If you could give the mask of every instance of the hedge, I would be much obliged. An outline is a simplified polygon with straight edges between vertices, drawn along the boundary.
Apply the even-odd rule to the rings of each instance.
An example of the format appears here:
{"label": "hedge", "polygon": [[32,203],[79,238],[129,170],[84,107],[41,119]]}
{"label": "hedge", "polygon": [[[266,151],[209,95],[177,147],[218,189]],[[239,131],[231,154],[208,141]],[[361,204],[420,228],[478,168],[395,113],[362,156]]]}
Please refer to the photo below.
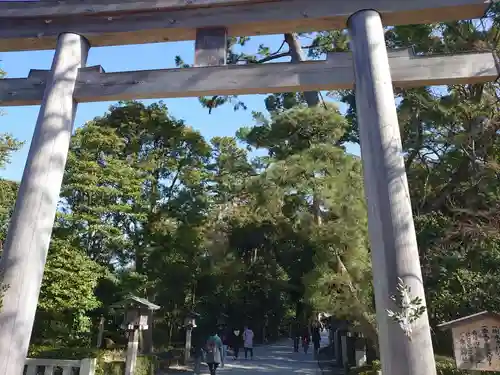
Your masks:
{"label": "hedge", "polygon": [[[474,373],[472,372],[458,369],[453,358],[446,357],[440,356],[435,356],[437,375],[470,375]],[[379,361],[374,361],[371,366],[364,366],[359,368],[351,369],[349,372],[350,375],[376,375],[381,369],[381,365]],[[500,375],[500,372],[491,372],[487,375]]]}

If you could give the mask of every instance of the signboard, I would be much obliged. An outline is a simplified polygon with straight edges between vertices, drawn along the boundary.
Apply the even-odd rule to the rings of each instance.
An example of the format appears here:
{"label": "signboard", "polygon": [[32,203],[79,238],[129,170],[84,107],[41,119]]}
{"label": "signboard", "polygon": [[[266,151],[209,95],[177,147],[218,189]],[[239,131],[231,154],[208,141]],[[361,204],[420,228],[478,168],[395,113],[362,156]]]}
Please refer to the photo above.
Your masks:
{"label": "signboard", "polygon": [[452,328],[454,351],[457,367],[461,369],[481,371],[500,371],[500,319],[486,315],[483,319],[468,322],[466,321]]}

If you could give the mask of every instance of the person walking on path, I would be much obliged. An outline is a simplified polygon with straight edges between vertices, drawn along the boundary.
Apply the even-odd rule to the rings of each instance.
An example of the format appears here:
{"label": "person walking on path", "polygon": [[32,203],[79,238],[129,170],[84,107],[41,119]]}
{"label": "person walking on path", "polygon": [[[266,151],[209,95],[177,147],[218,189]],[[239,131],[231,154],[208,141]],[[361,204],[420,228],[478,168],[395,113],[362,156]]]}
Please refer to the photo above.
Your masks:
{"label": "person walking on path", "polygon": [[313,324],[311,329],[313,346],[314,352],[314,358],[317,358],[318,353],[320,348],[321,336],[321,327],[319,322],[315,321]]}
{"label": "person walking on path", "polygon": [[298,352],[299,351],[300,337],[300,330],[298,322],[294,322],[292,328],[292,337],[294,349],[294,352]]}
{"label": "person walking on path", "polygon": [[216,375],[216,371],[218,367],[223,361],[222,356],[222,342],[219,336],[215,333],[209,337],[206,343],[206,362],[209,368],[210,375]]}
{"label": "person walking on path", "polygon": [[192,333],[192,343],[191,354],[193,355],[194,365],[194,369],[193,373],[196,375],[201,375],[201,364],[203,357],[204,345],[205,341],[202,336],[200,332],[199,328],[195,328]]}
{"label": "person walking on path", "polygon": [[244,349],[245,355],[245,359],[249,358],[248,357],[248,353],[250,353],[250,356],[252,360],[253,358],[253,345],[254,333],[251,329],[246,326],[245,326],[243,334]]}
{"label": "person walking on path", "polygon": [[222,344],[223,344],[222,359],[221,368],[224,368],[224,365],[226,360],[230,338],[230,330],[227,328],[226,328],[222,330],[221,334]]}
{"label": "person walking on path", "polygon": [[219,340],[221,344],[222,349],[221,350],[221,361],[220,363],[222,369],[224,366],[226,354],[224,347],[224,344],[221,337],[223,335],[218,333],[216,331],[215,335]]}
{"label": "person walking on path", "polygon": [[238,329],[234,329],[232,333],[230,344],[233,350],[233,356],[235,360],[238,359],[239,353],[241,347],[242,341],[242,334],[240,330]]}
{"label": "person walking on path", "polygon": [[305,328],[302,335],[302,345],[304,352],[304,354],[307,354],[308,352],[309,347],[310,343],[310,338],[309,329],[307,328]]}

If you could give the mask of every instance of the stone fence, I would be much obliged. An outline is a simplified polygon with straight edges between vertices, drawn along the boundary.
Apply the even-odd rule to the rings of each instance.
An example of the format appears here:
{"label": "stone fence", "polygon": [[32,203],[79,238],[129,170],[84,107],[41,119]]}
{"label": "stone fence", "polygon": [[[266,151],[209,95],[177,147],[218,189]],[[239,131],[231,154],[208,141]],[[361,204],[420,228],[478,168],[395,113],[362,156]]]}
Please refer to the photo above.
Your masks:
{"label": "stone fence", "polygon": [[96,359],[71,360],[41,359],[26,358],[25,375],[37,375],[41,374],[46,375],[95,375]]}

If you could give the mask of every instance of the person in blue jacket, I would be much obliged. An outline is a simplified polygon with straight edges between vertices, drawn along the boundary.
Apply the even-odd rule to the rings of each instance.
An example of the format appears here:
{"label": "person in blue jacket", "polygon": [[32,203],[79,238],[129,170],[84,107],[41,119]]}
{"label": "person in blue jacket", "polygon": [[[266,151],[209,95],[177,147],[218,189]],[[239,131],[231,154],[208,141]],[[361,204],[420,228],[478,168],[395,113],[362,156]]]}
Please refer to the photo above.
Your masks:
{"label": "person in blue jacket", "polygon": [[208,366],[211,375],[215,375],[218,367],[223,361],[223,346],[222,341],[215,331],[215,329],[211,336],[207,339],[205,351],[206,351],[206,362]]}

